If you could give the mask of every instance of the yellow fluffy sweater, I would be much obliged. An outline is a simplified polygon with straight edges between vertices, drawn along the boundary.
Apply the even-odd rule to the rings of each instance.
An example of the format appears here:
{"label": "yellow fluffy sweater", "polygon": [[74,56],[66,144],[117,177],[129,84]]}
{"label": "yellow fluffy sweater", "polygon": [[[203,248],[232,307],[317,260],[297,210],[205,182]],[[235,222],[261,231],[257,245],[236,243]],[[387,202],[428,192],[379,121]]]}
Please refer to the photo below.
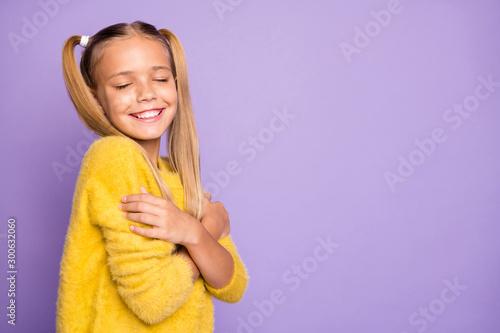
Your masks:
{"label": "yellow fluffy sweater", "polygon": [[[131,224],[143,227],[152,227],[126,219],[118,208],[122,196],[140,192],[140,186],[144,186],[152,195],[161,196],[160,188],[140,151],[131,139],[115,136],[97,139],[90,147],[83,160],[74,195],[71,217],[66,237],[61,263],[58,295],[56,328],[59,333],[93,332],[102,333],[180,332],[187,333],[214,331],[213,305],[211,296],[229,303],[239,302],[246,290],[248,277],[245,267],[229,234],[218,241],[232,255],[235,265],[233,276],[229,284],[221,289],[212,288],[200,277],[193,285],[191,268],[185,259],[175,254],[175,245],[166,241],[144,237],[131,232],[129,228]],[[185,211],[184,192],[178,173],[174,173],[165,158],[158,156],[161,173],[172,192],[175,204]]]}

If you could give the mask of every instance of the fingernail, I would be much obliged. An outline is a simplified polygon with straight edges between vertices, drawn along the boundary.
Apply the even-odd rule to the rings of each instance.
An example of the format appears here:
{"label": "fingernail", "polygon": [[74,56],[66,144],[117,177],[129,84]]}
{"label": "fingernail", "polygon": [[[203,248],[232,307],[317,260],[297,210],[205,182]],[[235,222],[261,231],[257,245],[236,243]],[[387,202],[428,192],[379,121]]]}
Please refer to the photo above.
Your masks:
{"label": "fingernail", "polygon": [[122,204],[120,204],[119,207],[120,210],[122,210]]}
{"label": "fingernail", "polygon": [[132,224],[130,227],[131,232],[132,231],[134,230],[134,226]]}
{"label": "fingernail", "polygon": [[124,196],[121,198],[122,202],[125,202],[126,200],[126,196]]}

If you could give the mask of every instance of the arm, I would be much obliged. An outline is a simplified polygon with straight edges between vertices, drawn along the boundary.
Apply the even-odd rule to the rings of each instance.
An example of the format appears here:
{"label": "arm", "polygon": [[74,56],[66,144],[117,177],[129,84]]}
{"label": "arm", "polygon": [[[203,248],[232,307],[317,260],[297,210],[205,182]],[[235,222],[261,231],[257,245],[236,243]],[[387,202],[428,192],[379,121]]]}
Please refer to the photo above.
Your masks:
{"label": "arm", "polygon": [[190,264],[192,271],[192,281],[193,283],[199,278],[200,274],[200,272],[198,268],[192,259],[187,250],[184,246],[179,246],[179,248],[176,254],[182,257]]}
{"label": "arm", "polygon": [[[151,189],[157,186],[152,174],[142,172],[147,166],[146,162],[137,158],[136,147],[126,142],[124,138],[112,138],[106,137],[95,142],[89,151],[82,165],[88,177],[87,189],[88,211],[91,223],[100,228],[108,257],[107,263],[113,280],[116,284],[118,292],[126,305],[144,322],[150,325],[158,323],[175,313],[185,302],[191,293],[193,273],[192,266],[184,256],[175,254],[175,245],[162,240],[145,238],[132,233],[129,228],[130,221],[126,220],[118,207],[122,196],[137,190],[141,184],[147,184]],[[135,226],[146,226],[140,223],[132,222]]]}
{"label": "arm", "polygon": [[[187,260],[191,262],[193,266],[199,268],[198,274],[204,275],[205,281],[205,285],[207,289],[213,296],[222,301],[230,303],[235,303],[241,300],[247,287],[249,278],[245,267],[229,234],[220,239],[217,243],[222,250],[215,248],[212,252],[203,250],[202,247],[196,248],[191,248],[189,253],[185,247],[182,247],[182,255],[185,255]],[[228,262],[223,260],[230,260],[230,267],[226,266]],[[221,266],[224,266],[224,272],[219,271]],[[211,229],[214,234],[219,231]],[[212,244],[206,247],[213,249]],[[207,280],[206,275],[212,280]],[[213,224],[209,226],[213,229]],[[222,261],[220,256],[224,256]],[[210,231],[206,230],[207,234]],[[198,262],[201,264],[194,264]]]}
{"label": "arm", "polygon": [[[205,280],[211,285],[218,288],[228,284],[232,276],[234,268],[233,259],[226,249],[217,242],[197,219],[182,210],[170,201],[147,192],[146,188],[140,187],[143,193],[127,195],[122,198],[123,203],[119,206],[129,220],[150,224],[154,228],[138,228],[131,225],[131,230],[141,236],[160,239],[175,244],[179,244],[184,246],[193,262]],[[186,253],[182,250],[179,255],[186,257]]]}
{"label": "arm", "polygon": [[234,262],[230,253],[219,243],[211,235],[199,221],[195,220],[193,223],[196,236],[193,243],[185,244],[187,251],[199,270],[200,273],[208,284],[215,288],[220,288],[229,284],[233,274],[234,268]]}
{"label": "arm", "polygon": [[139,235],[150,238],[158,238],[172,243],[184,245],[188,254],[181,250],[180,255],[187,259],[191,259],[190,263],[199,270],[205,281],[206,285],[211,287],[215,291],[220,289],[229,290],[234,289],[235,276],[242,277],[245,283],[238,283],[241,290],[239,297],[227,299],[236,303],[241,297],[246,287],[246,272],[235,250],[230,248],[231,242],[226,244],[229,249],[212,237],[211,233],[222,238],[229,233],[229,222],[228,213],[220,202],[210,203],[208,193],[205,199],[201,223],[195,218],[180,209],[170,201],[147,192],[146,188],[140,188],[143,193],[128,195],[122,198],[123,203],[120,207],[128,219],[148,224],[154,228],[139,228],[131,226],[131,230]]}
{"label": "arm", "polygon": [[[246,289],[248,281],[248,277],[245,266],[238,254],[229,234],[230,228],[229,215],[222,203],[218,202],[210,203],[211,195],[205,192],[203,202],[203,210],[201,223],[204,228],[218,243],[225,251],[218,255],[225,256],[229,255],[231,259],[231,268],[226,266],[224,272],[219,276],[216,267],[203,267],[203,274],[214,278],[216,280],[205,279],[205,284],[209,292],[215,297],[223,301],[232,303],[237,302],[241,299]],[[192,249],[193,254],[197,261],[206,262],[207,259],[198,257],[198,253],[195,253],[196,249]],[[216,250],[213,257],[217,256]],[[224,265],[224,263],[219,263],[219,265]]]}
{"label": "arm", "polygon": [[228,235],[217,241],[226,249],[233,259],[234,265],[234,270],[229,283],[225,286],[221,288],[215,288],[206,283],[205,285],[210,294],[219,300],[230,303],[235,303],[240,301],[246,290],[248,283],[249,276],[248,276],[246,268],[237,251],[236,247],[233,242],[230,235]]}

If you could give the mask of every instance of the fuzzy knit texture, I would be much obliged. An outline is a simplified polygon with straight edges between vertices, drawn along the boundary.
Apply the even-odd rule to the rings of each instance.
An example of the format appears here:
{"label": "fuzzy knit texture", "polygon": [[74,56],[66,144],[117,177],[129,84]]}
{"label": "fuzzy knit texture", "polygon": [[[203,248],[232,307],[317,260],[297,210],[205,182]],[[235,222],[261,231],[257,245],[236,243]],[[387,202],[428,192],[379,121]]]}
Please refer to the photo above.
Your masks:
{"label": "fuzzy knit texture", "polygon": [[[235,303],[241,299],[247,287],[248,275],[230,235],[218,240],[231,255],[236,265],[229,285],[219,289],[210,287],[200,275],[193,285],[190,264],[182,257],[175,254],[175,245],[166,241],[140,236],[129,230],[130,224],[151,229],[151,226],[126,219],[118,208],[122,196],[140,192],[140,186],[144,186],[152,195],[161,196],[160,189],[146,161],[131,139],[115,136],[108,136],[96,140],[90,147],[83,159],[73,198],[73,205],[60,266],[60,277],[57,302],[56,329],[57,333],[70,333],[87,332],[103,333],[180,332],[184,333],[214,332],[214,321],[212,296],[224,302]],[[184,191],[178,173],[174,173],[164,157],[159,156],[158,161],[162,175],[172,192],[175,205],[185,211]]]}

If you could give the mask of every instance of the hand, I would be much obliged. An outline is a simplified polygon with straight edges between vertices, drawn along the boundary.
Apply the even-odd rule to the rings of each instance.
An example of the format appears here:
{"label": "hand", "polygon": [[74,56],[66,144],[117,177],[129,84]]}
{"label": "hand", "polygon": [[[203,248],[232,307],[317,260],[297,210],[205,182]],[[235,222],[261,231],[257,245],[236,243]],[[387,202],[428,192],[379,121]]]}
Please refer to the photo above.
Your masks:
{"label": "hand", "polygon": [[211,235],[214,239],[218,240],[226,236],[230,233],[230,226],[229,215],[221,202],[210,202],[212,197],[210,193],[205,193],[203,198],[201,223]]}
{"label": "hand", "polygon": [[118,208],[125,212],[124,217],[130,220],[154,226],[151,228],[143,228],[131,225],[130,230],[135,233],[147,237],[161,239],[176,244],[180,244],[184,245],[196,242],[196,226],[200,224],[195,218],[181,210],[172,202],[164,198],[156,196],[148,192],[145,188],[141,186],[141,193],[137,194],[133,194],[122,197],[122,203]]}

